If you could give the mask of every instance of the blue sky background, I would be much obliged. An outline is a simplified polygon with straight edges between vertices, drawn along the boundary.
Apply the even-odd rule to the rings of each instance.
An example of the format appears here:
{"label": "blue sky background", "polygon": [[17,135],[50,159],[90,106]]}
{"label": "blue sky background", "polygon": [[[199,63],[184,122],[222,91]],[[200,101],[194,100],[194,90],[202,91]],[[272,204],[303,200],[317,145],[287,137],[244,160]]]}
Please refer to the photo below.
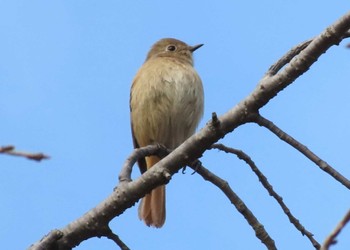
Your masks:
{"label": "blue sky background", "polygon": [[[174,37],[191,44],[205,43],[195,54],[195,65],[203,81],[205,90],[205,113],[200,127],[204,126],[214,111],[223,114],[250,93],[269,66],[293,46],[316,35],[350,9],[348,1],[244,1],[76,1],[17,1],[1,0],[0,5],[0,145],[15,145],[17,149],[45,153],[51,156],[50,160],[39,163],[9,156],[0,155],[0,221],[0,240],[2,249],[25,249],[52,229],[63,227],[86,212],[108,196],[118,181],[118,174],[123,163],[133,149],[129,125],[129,89],[133,76],[144,60],[148,50],[153,43],[162,37]],[[185,175],[178,173],[167,187],[167,221],[162,229],[147,228],[138,219],[136,205],[111,222],[111,227],[131,249],[265,249],[246,222],[219,190],[188,171]],[[261,113],[307,146],[344,175],[350,179],[349,138],[350,50],[344,47],[349,41],[330,49],[310,70],[262,109]],[[250,155],[301,223],[322,242],[350,207],[350,192],[319,169],[299,153],[262,128],[251,124],[239,128],[221,141],[227,145],[241,149]],[[256,177],[246,165],[232,156],[216,151],[209,151],[202,159],[204,165],[229,182],[258,218],[275,241],[278,249],[313,249],[308,240],[295,230],[276,203],[261,186]],[[106,239],[93,239],[83,243],[76,249],[117,249],[114,243]],[[331,249],[350,249],[350,225],[339,236],[339,244]]]}

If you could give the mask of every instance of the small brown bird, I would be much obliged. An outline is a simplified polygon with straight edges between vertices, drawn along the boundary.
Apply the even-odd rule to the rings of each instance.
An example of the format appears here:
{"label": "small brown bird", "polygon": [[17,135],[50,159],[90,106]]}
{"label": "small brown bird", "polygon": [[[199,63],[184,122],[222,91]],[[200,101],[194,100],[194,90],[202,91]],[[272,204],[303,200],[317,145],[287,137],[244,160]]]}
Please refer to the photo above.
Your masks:
{"label": "small brown bird", "polygon": [[[131,88],[130,100],[131,124],[134,146],[136,148],[143,147],[152,144],[162,144],[170,149],[174,149],[194,133],[197,126],[203,113],[204,97],[202,82],[199,76],[193,67],[193,60],[192,53],[203,45],[190,46],[183,42],[172,38],[165,38],[154,44],[148,54],[146,60],[135,76]],[[162,227],[165,221],[165,186],[160,186],[153,190],[142,199],[139,209],[139,218],[145,222],[147,226]],[[140,160],[138,163],[142,174],[161,159],[156,156],[151,156]]]}

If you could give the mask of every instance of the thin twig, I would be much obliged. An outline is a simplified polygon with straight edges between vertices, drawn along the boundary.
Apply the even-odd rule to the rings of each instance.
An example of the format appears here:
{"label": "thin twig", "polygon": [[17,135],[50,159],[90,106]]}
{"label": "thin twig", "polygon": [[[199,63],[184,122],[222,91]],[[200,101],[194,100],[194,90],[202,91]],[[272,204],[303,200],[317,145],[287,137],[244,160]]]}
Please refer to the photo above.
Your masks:
{"label": "thin twig", "polygon": [[256,235],[267,248],[267,249],[272,250],[277,249],[274,241],[269,235],[263,226],[249,209],[239,197],[231,188],[228,183],[228,182],[222,179],[201,165],[200,161],[196,161],[189,165],[194,171],[203,177],[203,179],[212,183],[224,192],[227,197],[236,208],[244,217],[254,230]]}
{"label": "thin twig", "polygon": [[350,189],[350,181],[326,162],[324,161],[311,151],[304,145],[283,131],[272,122],[258,114],[252,116],[252,121],[256,123],[261,126],[265,127],[281,139],[296,149],[313,162],[322,170],[327,173],[339,182],[349,189]]}
{"label": "thin twig", "polygon": [[120,248],[122,250],[130,250],[130,249],[119,237],[119,236],[113,233],[112,230],[108,230],[110,231],[106,233],[105,236],[106,237],[111,240],[115,242]]}
{"label": "thin twig", "polygon": [[4,146],[0,147],[0,153],[4,153],[14,150],[15,147],[11,145],[7,145],[9,146]]}
{"label": "thin twig", "polygon": [[339,234],[341,231],[350,220],[350,210],[349,210],[344,217],[339,223],[332,233],[327,237],[320,250],[328,250],[330,246],[336,244],[337,242],[336,238]]}
{"label": "thin twig", "polygon": [[283,56],[274,64],[272,65],[266,73],[265,75],[267,76],[271,76],[277,74],[281,68],[282,69],[286,64],[290,63],[291,60],[303,50],[313,41],[313,39],[309,39],[309,40],[303,42],[294,47]]}
{"label": "thin twig", "polygon": [[[265,76],[271,76],[276,74],[286,65],[291,62],[292,59],[296,56],[300,54],[300,52],[304,50],[315,38],[311,39],[310,39],[303,42],[294,47],[279,59],[276,63],[272,65],[266,73]],[[350,32],[348,31],[349,32],[345,32],[342,38],[346,38],[350,37]],[[350,47],[350,44],[347,46]]]}
{"label": "thin twig", "polygon": [[31,160],[40,161],[45,159],[49,159],[50,157],[42,153],[32,153],[20,151],[15,151],[15,147],[13,146],[2,146],[4,147],[0,147],[0,153],[9,155],[23,157]]}
{"label": "thin twig", "polygon": [[275,192],[272,186],[262,172],[259,170],[254,162],[247,154],[240,150],[228,147],[222,144],[213,144],[212,147],[214,149],[218,149],[227,153],[231,153],[236,155],[240,159],[246,162],[257,176],[259,180],[266,190],[268,191],[269,195],[273,197],[278,203],[282,209],[289,219],[289,220],[296,228],[296,229],[300,231],[302,235],[305,235],[310,241],[316,250],[320,248],[320,244],[313,238],[313,234],[307,230],[305,228],[299,221],[296,217],[294,217],[290,210],[287,206],[283,201],[283,199],[280,195]]}
{"label": "thin twig", "polygon": [[171,151],[164,146],[160,144],[155,144],[157,145],[149,145],[145,147],[139,148],[134,149],[133,153],[129,156],[125,162],[119,175],[119,181],[122,182],[127,182],[131,181],[131,177],[132,169],[135,163],[141,158],[152,155],[156,155],[162,158],[169,154]]}

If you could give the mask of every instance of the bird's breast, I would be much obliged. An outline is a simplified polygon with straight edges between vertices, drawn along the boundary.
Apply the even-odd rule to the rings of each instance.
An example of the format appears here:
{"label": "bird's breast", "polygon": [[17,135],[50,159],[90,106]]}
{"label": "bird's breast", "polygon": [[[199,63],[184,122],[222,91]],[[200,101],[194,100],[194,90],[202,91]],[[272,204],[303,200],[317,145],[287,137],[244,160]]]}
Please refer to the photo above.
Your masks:
{"label": "bird's breast", "polygon": [[[167,147],[174,148],[180,144],[192,134],[193,134],[203,112],[203,89],[201,80],[192,65],[172,60],[164,60],[166,58],[161,58],[162,60],[155,60],[147,62],[140,70],[135,79],[132,89],[131,107],[132,109],[132,118],[134,125],[134,130],[146,131],[151,141],[146,144],[155,143],[161,143],[166,145]],[[139,120],[139,124],[135,124],[135,120]],[[138,132],[134,131],[135,135]]]}

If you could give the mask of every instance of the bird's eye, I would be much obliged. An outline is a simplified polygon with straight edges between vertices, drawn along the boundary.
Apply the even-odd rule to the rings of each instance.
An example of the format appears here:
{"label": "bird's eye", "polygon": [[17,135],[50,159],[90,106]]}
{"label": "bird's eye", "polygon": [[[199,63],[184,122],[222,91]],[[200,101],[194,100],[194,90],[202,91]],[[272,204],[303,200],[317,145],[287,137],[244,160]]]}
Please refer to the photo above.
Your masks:
{"label": "bird's eye", "polygon": [[175,51],[177,49],[175,45],[170,45],[168,46],[167,46],[166,50],[169,51]]}

